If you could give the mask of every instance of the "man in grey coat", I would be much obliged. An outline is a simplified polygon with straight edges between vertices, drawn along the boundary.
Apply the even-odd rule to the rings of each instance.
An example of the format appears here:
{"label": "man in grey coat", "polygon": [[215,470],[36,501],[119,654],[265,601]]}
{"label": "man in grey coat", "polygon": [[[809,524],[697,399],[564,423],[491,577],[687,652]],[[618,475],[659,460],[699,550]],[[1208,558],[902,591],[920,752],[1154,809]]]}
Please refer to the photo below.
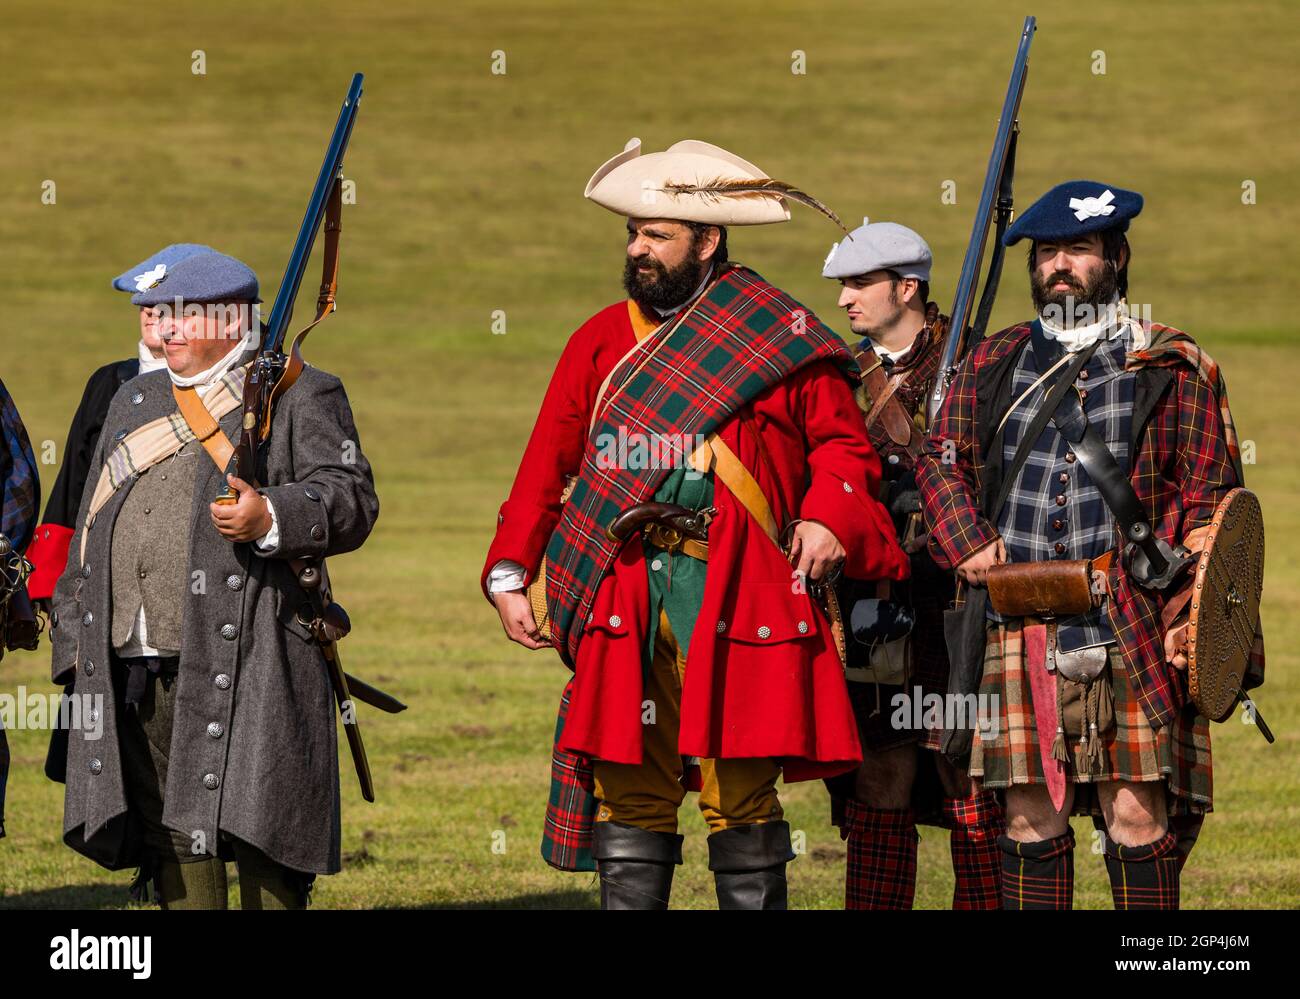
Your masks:
{"label": "man in grey coat", "polygon": [[226,907],[226,859],[238,862],[242,908],[303,907],[313,876],[340,870],[340,795],[333,691],[322,653],[299,612],[308,599],[288,561],[355,551],[366,540],[379,513],[371,469],[361,452],[346,392],[338,378],[309,366],[277,405],[256,477],[259,488],[231,476],[238,502],[215,505],[224,478],[180,415],[174,391],[194,391],[228,437],[238,437],[243,376],[258,347],[257,277],[241,262],[211,251],[187,259],[133,298],[133,304],[159,306],[168,367],[127,381],[113,398],[83,494],[67,566],[55,589],[51,627],[54,682],[76,679],[77,699],[90,706],[68,742],[64,842],[111,870],[139,866],[142,878],[152,878],[162,907]]}

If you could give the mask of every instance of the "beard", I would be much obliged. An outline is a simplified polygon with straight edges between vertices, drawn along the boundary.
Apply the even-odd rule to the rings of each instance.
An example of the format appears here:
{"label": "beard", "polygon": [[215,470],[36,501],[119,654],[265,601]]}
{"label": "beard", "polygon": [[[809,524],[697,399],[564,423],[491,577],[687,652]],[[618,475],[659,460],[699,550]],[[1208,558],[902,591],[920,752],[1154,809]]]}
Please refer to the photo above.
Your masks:
{"label": "beard", "polygon": [[[1101,320],[1110,312],[1109,308],[1118,298],[1118,273],[1114,264],[1107,260],[1091,275],[1081,283],[1069,272],[1054,272],[1045,280],[1040,279],[1038,272],[1031,273],[1031,288],[1033,303],[1038,313],[1056,322],[1063,328],[1090,324]],[[1066,290],[1056,290],[1052,286],[1062,281],[1069,286]]]}
{"label": "beard", "polygon": [[[641,258],[626,258],[623,276],[623,285],[626,292],[649,318],[657,318],[656,310],[670,310],[684,304],[699,285],[709,264],[689,257],[678,266],[671,269],[648,255]],[[647,272],[639,271],[640,266],[647,266],[652,269]]]}

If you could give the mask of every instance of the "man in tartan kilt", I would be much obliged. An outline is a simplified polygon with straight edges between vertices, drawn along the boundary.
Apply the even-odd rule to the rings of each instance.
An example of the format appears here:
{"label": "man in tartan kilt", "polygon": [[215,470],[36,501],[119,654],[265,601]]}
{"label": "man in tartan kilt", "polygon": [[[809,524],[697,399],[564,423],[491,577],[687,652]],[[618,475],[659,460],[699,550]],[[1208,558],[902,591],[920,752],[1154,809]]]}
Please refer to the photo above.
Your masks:
{"label": "man in tartan kilt", "polygon": [[[727,226],[787,221],[786,199],[828,209],[723,149],[692,139],[643,157],[636,139],[592,176],[585,195],[628,221],[624,285],[630,299],[604,309],[575,332],[557,366],[484,565],[482,584],[511,639],[531,649],[554,646],[575,673],[564,694],[557,733],[544,856],[569,870],[596,862],[603,909],[666,908],[682,845],[677,813],[687,790],[698,790],[720,908],[786,908],[786,864],[794,855],[775,783],[827,777],[856,768],[862,757],[832,624],[814,598],[817,584],[841,566],[863,579],[901,579],[909,570],[878,494],[880,469],[853,398],[857,365],[841,340],[796,301],[727,256]],[[545,638],[525,588],[541,575],[546,585]],[[681,444],[650,448],[651,461],[638,448],[648,440]]]}
{"label": "man in tartan kilt", "polygon": [[941,357],[947,321],[928,297],[932,252],[920,234],[893,222],[865,223],[832,249],[823,267],[823,276],[841,283],[838,305],[845,309],[853,333],[864,338],[853,350],[863,373],[862,400],[871,444],[883,460],[882,499],[891,514],[900,542],[911,560],[911,579],[882,594],[882,585],[845,580],[839,590],[844,613],[851,615],[858,596],[867,607],[883,597],[909,606],[913,619],[909,634],[851,637],[846,675],[864,749],[864,764],[855,772],[827,780],[832,797],[832,818],[847,843],[845,903],[847,909],[910,909],[915,895],[919,821],[949,828],[954,877],[953,909],[995,909],[1000,906],[998,837],[1003,831],[1001,808],[992,791],[972,788],[968,775],[937,752],[943,726],[913,724],[912,702],[926,703],[947,691],[949,664],[943,636],[943,611],[953,600],[952,574],[938,568],[926,549],[914,468],[925,442],[926,404]]}
{"label": "man in tartan kilt", "polygon": [[[1006,244],[1031,239],[1028,263],[1037,318],[984,338],[963,361],[917,468],[935,561],[956,571],[966,590],[965,609],[977,608],[986,642],[979,691],[983,718],[971,750],[970,775],[1004,795],[1008,832],[1001,839],[1003,908],[1068,908],[1072,905],[1074,840],[1069,815],[1090,814],[1104,839],[1104,856],[1117,909],[1177,908],[1184,848],[1179,833],[1195,829],[1212,804],[1209,723],[1189,700],[1185,672],[1186,616],[1161,615],[1192,582],[1187,571],[1161,590],[1139,585],[1115,517],[1055,421],[1044,425],[1013,475],[1007,476],[1058,369],[1079,370],[1070,389],[1132,486],[1159,542],[1199,551],[1219,501],[1243,480],[1236,435],[1218,368],[1186,333],[1130,316],[1126,303],[1129,223],[1143,207],[1140,194],[1092,181],[1072,181],[1053,188],[1020,217],[1005,235]],[[1116,556],[1093,577],[1093,610],[1046,619],[999,614],[983,597],[989,571],[997,564],[1102,558]],[[1248,687],[1262,682],[1262,638],[1257,634]],[[1000,511],[993,500],[1012,479]]]}

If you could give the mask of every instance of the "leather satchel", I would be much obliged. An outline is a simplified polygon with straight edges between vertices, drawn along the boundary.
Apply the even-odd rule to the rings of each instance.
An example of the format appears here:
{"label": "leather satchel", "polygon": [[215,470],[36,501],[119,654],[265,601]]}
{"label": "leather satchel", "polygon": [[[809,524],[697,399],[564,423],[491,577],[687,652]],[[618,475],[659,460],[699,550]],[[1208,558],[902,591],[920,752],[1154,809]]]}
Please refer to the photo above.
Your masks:
{"label": "leather satchel", "polygon": [[1004,563],[990,568],[987,577],[988,596],[994,610],[1003,616],[1052,618],[1086,613],[1099,604],[1100,589],[1093,584],[1094,573],[1108,572],[1114,554],[1109,552],[1096,559],[1039,561],[1024,563]]}

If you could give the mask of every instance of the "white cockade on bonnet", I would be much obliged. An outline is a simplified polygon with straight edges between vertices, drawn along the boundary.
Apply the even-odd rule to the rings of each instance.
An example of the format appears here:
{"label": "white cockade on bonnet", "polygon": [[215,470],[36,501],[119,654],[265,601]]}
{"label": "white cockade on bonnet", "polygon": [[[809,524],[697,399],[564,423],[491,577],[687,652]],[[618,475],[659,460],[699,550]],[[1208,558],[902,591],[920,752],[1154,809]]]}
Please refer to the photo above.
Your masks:
{"label": "white cockade on bonnet", "polygon": [[158,285],[166,274],[167,269],[165,264],[159,263],[153,269],[138,275],[134,276],[135,287],[137,292],[146,291]]}
{"label": "white cockade on bonnet", "polygon": [[1108,188],[1103,194],[1097,197],[1089,197],[1081,199],[1071,198],[1069,202],[1069,207],[1074,210],[1075,217],[1079,222],[1083,222],[1092,217],[1112,214],[1116,208],[1111,203],[1116,196]]}

